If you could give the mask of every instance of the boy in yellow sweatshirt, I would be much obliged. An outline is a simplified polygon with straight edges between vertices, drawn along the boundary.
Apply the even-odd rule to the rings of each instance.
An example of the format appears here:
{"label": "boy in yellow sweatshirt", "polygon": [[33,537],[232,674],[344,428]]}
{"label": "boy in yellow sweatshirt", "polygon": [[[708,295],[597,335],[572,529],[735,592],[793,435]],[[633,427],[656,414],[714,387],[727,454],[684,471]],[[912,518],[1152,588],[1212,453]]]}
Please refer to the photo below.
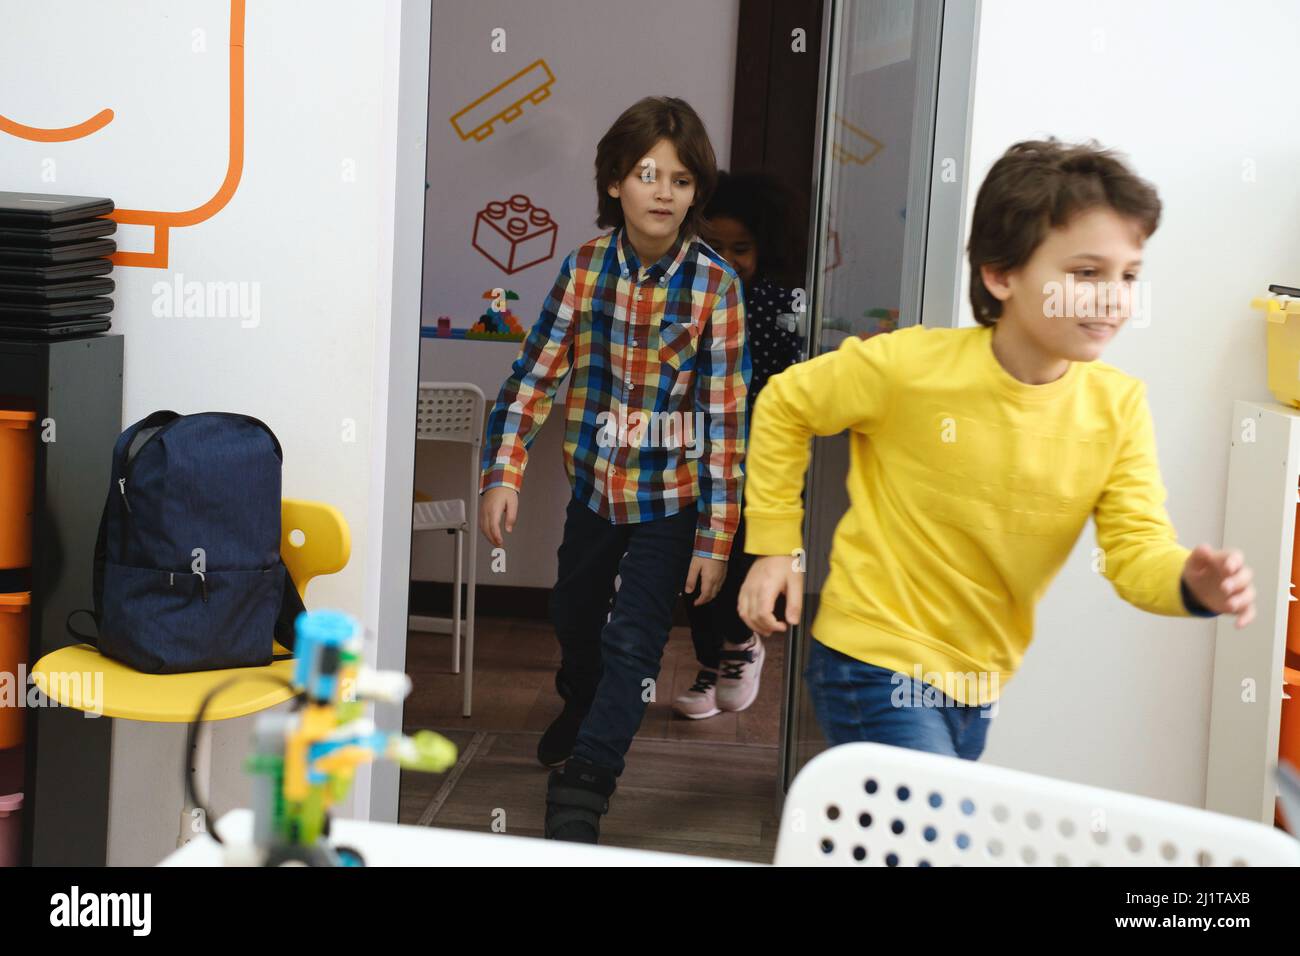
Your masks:
{"label": "boy in yellow sweatshirt", "polygon": [[[811,436],[850,431],[849,508],[834,531],[829,572],[812,629],[805,679],[828,744],[870,740],[977,760],[1000,687],[1015,673],[1032,638],[1035,606],[1069,555],[1090,514],[1096,523],[1100,569],[1124,600],[1153,613],[1178,616],[1234,613],[1241,628],[1254,617],[1252,575],[1239,551],[1181,547],[1167,513],[1144,383],[1097,359],[1137,305],[1142,247],[1158,225],[1161,205],[1155,190],[1097,144],[1069,145],[1053,140],[1014,144],[993,166],[979,191],[972,219],[969,253],[974,327],[930,329],[919,326],[842,343],[839,348],[773,376],[756,404],[747,462],[745,551],[758,555],[737,600],[741,618],[763,636],[799,622],[803,591],[801,495]],[[784,621],[773,613],[784,594]]]}

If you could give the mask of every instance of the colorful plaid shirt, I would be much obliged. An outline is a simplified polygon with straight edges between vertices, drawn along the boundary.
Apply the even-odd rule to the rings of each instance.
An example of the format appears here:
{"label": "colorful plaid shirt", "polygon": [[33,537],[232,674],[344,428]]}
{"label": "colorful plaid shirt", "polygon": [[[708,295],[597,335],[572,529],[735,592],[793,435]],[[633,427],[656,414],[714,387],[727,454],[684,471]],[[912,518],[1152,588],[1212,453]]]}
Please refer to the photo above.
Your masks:
{"label": "colorful plaid shirt", "polygon": [[718,254],[694,237],[681,237],[660,260],[643,270],[622,228],[584,244],[567,256],[539,319],[527,337],[489,416],[483,451],[481,491],[500,485],[519,490],[530,446],[546,418],[561,381],[572,371],[565,407],[564,465],[576,497],[613,524],[637,523],[671,515],[698,500],[700,509],[693,554],[726,560],[740,519],[750,363],[739,278]]}

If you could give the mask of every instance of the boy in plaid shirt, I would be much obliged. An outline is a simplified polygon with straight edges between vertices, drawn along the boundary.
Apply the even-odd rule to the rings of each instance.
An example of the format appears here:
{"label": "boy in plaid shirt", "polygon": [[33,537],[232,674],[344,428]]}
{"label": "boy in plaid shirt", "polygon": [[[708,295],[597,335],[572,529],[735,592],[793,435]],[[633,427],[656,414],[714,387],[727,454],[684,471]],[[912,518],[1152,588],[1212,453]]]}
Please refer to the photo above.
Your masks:
{"label": "boy in plaid shirt", "polygon": [[539,760],[554,769],[548,782],[546,837],[594,843],[630,744],[652,695],[678,594],[698,590],[697,605],[711,600],[720,588],[739,519],[750,370],[739,278],[724,259],[697,238],[699,214],[717,179],[715,156],[702,123],[690,106],[678,98],[643,98],[622,114],[597,145],[598,227],[614,229],[568,254],[538,321],[528,335],[490,414],[483,454],[480,515],[485,536],[497,547],[514,525],[528,449],[545,419],[559,385],[571,373],[565,409],[564,463],[572,487],[550,608],[563,656],[555,684],[565,706],[539,743]]}

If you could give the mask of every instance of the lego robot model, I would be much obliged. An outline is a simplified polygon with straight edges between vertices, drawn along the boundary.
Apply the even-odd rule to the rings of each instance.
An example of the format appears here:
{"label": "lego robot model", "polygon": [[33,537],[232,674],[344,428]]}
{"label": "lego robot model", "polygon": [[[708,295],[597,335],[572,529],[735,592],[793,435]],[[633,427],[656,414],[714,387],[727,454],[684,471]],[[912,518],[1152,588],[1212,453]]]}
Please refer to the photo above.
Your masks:
{"label": "lego robot model", "polygon": [[300,705],[293,711],[263,714],[255,724],[253,753],[244,764],[254,778],[254,817],[253,846],[227,846],[228,865],[365,866],[358,851],[329,843],[330,808],[346,797],[358,766],[380,757],[393,760],[405,769],[441,773],[456,764],[457,747],[440,734],[425,730],[410,736],[377,730],[364,711],[366,701],[400,703],[411,691],[410,679],[405,673],[369,670],[361,664],[361,642],[356,621],[334,610],[301,613],[296,622],[294,685]]}

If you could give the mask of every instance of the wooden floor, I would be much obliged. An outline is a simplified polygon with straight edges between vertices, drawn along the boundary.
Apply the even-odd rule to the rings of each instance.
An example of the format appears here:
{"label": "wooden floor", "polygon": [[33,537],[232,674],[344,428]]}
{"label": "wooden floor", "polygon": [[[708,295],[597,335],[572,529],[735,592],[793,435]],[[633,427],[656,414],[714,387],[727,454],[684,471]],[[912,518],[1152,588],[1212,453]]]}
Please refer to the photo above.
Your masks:
{"label": "wooden floor", "polygon": [[[747,711],[687,721],[672,712],[672,700],[693,683],[698,668],[688,630],[675,627],[666,650],[655,701],[650,704],[601,830],[602,844],[770,863],[775,848],[778,735],[784,656],[779,635],[769,641],[758,701]],[[409,636],[407,670],[415,686],[405,706],[405,730],[434,729],[454,740],[462,755],[455,769],[441,776],[402,772],[399,814],[402,823],[541,836],[547,771],[536,761],[535,750],[541,734],[561,708],[553,683],[560,650],[549,623],[478,617],[473,717],[460,717],[462,676],[450,673],[450,636],[412,632]]]}

